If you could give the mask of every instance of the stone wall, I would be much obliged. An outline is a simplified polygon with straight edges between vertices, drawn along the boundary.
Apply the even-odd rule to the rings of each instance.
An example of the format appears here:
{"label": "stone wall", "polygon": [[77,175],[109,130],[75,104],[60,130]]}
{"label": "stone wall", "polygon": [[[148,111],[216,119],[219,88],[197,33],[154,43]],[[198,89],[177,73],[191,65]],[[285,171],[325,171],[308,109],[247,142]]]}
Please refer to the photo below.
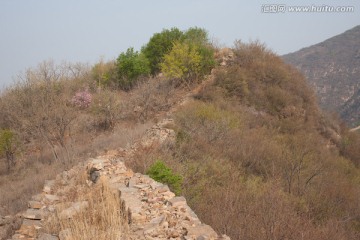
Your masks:
{"label": "stone wall", "polygon": [[175,196],[167,186],[155,181],[149,177],[132,171],[125,166],[124,160],[133,157],[139,146],[149,146],[155,141],[160,143],[174,136],[173,131],[164,127],[172,119],[166,119],[147,131],[144,137],[127,149],[121,149],[95,159],[90,159],[86,162],[60,174],[53,180],[46,182],[42,193],[35,196],[29,202],[29,209],[21,214],[22,224],[20,228],[12,238],[14,240],[26,239],[51,240],[70,240],[69,231],[65,230],[55,235],[48,234],[44,228],[44,222],[48,221],[54,215],[59,204],[66,204],[67,208],[57,213],[61,218],[68,219],[81,211],[85,211],[88,205],[86,201],[66,203],[68,195],[72,194],[80,176],[85,176],[86,187],[91,188],[102,182],[106,182],[112,190],[119,194],[122,208],[128,224],[128,233],[122,239],[203,239],[230,239],[226,236],[219,236],[210,226],[203,224],[187,204],[184,197]]}

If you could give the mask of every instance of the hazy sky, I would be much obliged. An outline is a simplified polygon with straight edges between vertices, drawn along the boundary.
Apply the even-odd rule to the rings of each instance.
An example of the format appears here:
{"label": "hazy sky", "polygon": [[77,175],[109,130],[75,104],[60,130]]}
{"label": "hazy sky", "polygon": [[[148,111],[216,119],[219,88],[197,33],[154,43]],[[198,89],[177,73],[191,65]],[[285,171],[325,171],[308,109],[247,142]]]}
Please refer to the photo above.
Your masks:
{"label": "hazy sky", "polygon": [[[52,59],[56,62],[65,61],[94,63],[103,57],[107,60],[116,58],[123,51],[132,46],[138,49],[149,40],[153,33],[158,32],[165,28],[177,27],[184,30],[192,26],[203,27],[209,31],[210,36],[229,46],[237,39],[245,41],[258,39],[279,54],[285,54],[322,41],[360,24],[360,0],[314,0],[310,1],[286,0],[255,0],[251,1],[227,0],[133,0],[125,1],[113,0],[0,0],[0,87],[11,82],[13,77],[30,67],[34,67],[43,60]],[[269,3],[282,4],[288,6],[354,6],[355,10],[351,13],[294,13],[287,10],[283,13],[262,13],[262,6]],[[270,8],[264,8],[267,12]]]}

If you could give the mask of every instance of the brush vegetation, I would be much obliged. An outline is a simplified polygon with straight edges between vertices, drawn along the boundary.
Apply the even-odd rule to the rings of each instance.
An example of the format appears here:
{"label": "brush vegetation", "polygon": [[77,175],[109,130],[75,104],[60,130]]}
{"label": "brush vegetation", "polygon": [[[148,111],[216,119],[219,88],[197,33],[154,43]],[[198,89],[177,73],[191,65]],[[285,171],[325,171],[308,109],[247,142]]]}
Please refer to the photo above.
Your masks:
{"label": "brush vegetation", "polygon": [[225,233],[233,239],[358,239],[360,235],[360,208],[359,203],[360,187],[359,155],[356,148],[360,135],[351,132],[335,120],[324,116],[317,106],[314,94],[307,85],[303,76],[295,69],[283,63],[281,59],[259,42],[244,43],[237,41],[233,49],[234,58],[223,67],[217,67],[214,71],[213,80],[206,84],[190,103],[180,108],[175,114],[175,122],[171,127],[176,131],[176,142],[152,150],[144,149],[143,157],[129,164],[135,169],[144,171],[143,167],[160,158],[178,174],[183,177],[182,192],[190,205],[203,221],[211,225],[220,233]]}
{"label": "brush vegetation", "polygon": [[[245,43],[237,41],[231,50],[234,56],[220,66],[222,59],[221,52],[212,45],[205,30],[196,27],[183,31],[173,28],[153,35],[140,51],[130,48],[113,61],[105,62],[101,60],[93,66],[65,63],[57,65],[50,61],[42,62],[38,67],[27,70],[14,85],[3,92],[0,98],[0,158],[0,214],[14,213],[26,207],[27,198],[41,189],[44,179],[53,179],[57,173],[90,156],[95,156],[112,148],[123,147],[130,144],[142,134],[146,128],[159,119],[191,89],[197,86],[202,80],[207,79],[188,104],[178,107],[174,114],[174,123],[170,127],[176,132],[176,142],[139,149],[134,159],[127,163],[134,171],[147,172],[162,181],[169,184],[178,194],[183,194],[202,221],[235,239],[360,239],[360,154],[359,149],[360,137],[358,133],[350,131],[335,118],[328,117],[319,110],[314,95],[299,72],[285,63],[262,44],[257,42]],[[87,226],[98,225],[97,218],[93,221],[84,215],[90,222],[80,220],[75,226],[85,226],[78,234],[85,236]],[[83,194],[87,201],[94,201],[94,206],[103,204],[99,199]],[[60,228],[72,227],[59,223]],[[107,204],[103,209],[111,209]]]}

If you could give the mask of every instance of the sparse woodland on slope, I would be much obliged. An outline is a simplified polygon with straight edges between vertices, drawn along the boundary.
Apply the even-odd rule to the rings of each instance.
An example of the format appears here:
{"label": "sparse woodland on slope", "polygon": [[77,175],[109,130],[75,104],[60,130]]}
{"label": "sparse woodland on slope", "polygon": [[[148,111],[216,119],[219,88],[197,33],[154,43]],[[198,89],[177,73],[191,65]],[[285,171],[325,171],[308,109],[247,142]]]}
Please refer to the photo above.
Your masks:
{"label": "sparse woodland on slope", "polygon": [[[156,121],[176,104],[183,95],[203,81],[193,98],[186,103],[173,109],[174,122],[167,127],[176,130],[176,142],[142,148],[137,151],[135,160],[126,163],[135,171],[153,173],[155,168],[165,169],[166,176],[161,176],[175,191],[184,196],[202,221],[234,239],[359,239],[360,235],[360,152],[358,148],[360,137],[337,122],[324,116],[317,106],[314,94],[306,83],[302,75],[261,44],[236,42],[232,49],[220,50],[210,44],[204,29],[192,28],[184,32],[174,28],[154,34],[147,44],[139,52],[130,48],[114,62],[100,62],[91,68],[80,65],[67,65],[55,66],[48,62],[41,64],[38,68],[27,71],[22,82],[5,91],[1,97],[0,104],[2,114],[0,119],[3,163],[0,189],[2,214],[13,213],[23,207],[19,201],[13,201],[28,195],[27,188],[15,188],[9,197],[5,194],[14,183],[5,185],[10,180],[21,186],[24,180],[40,175],[45,170],[50,173],[71,165],[83,156],[95,154],[94,149],[104,150],[123,145],[135,138],[139,128],[150,121]],[[134,137],[124,137],[127,133]]]}

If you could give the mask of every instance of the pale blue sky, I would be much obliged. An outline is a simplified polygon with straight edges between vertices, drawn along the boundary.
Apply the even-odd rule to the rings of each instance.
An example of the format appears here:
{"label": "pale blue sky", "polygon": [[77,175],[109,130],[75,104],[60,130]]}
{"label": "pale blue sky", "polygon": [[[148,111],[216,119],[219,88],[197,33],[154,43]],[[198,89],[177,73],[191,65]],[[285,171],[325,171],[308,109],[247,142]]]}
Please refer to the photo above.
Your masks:
{"label": "pale blue sky", "polygon": [[[257,0],[251,1],[229,0],[133,0],[129,1],[109,0],[0,0],[0,87],[11,82],[13,77],[30,67],[35,67],[40,61],[52,59],[56,62],[66,61],[75,62],[94,63],[103,57],[107,60],[116,58],[123,51],[132,46],[138,49],[149,40],[153,33],[158,32],[165,28],[177,27],[184,30],[192,26],[203,27],[209,31],[210,36],[229,46],[238,38],[245,41],[258,39],[279,54],[285,54],[322,41],[360,24],[360,0],[314,0],[310,1],[286,0]],[[356,10],[352,13],[261,13],[261,5],[270,3],[293,5],[309,5],[354,6]]]}

